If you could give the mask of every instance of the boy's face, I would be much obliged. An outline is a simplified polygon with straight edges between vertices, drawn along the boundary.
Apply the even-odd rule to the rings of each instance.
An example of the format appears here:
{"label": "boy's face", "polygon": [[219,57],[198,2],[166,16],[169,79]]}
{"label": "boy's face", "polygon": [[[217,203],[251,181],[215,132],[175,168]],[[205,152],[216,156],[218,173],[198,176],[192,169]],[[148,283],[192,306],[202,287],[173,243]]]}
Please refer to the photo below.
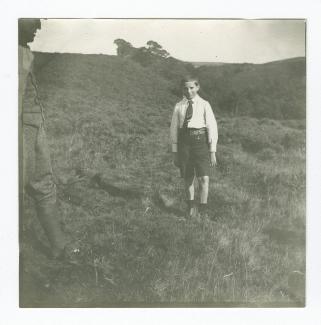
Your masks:
{"label": "boy's face", "polygon": [[195,81],[187,81],[189,82],[185,82],[183,88],[183,93],[187,99],[191,99],[195,97],[197,94],[200,88],[199,85],[197,85]]}

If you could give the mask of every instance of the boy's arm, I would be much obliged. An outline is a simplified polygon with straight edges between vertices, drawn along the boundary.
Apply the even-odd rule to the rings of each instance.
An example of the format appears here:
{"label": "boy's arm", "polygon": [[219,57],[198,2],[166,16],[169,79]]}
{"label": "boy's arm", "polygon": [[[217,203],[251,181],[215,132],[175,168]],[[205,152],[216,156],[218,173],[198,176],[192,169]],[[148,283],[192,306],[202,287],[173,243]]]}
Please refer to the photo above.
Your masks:
{"label": "boy's arm", "polygon": [[206,129],[207,127],[208,136],[209,150],[211,153],[215,153],[217,144],[218,136],[217,123],[213,112],[211,107],[209,103],[206,103],[205,109]]}
{"label": "boy's arm", "polygon": [[170,135],[172,150],[173,153],[177,153],[178,134],[179,125],[178,110],[178,106],[176,105],[173,112],[170,129]]}
{"label": "boy's arm", "polygon": [[177,154],[178,148],[178,136],[179,124],[178,109],[177,105],[176,105],[173,112],[170,129],[171,146],[172,148],[173,162],[176,167],[179,167],[178,156],[178,152]]}

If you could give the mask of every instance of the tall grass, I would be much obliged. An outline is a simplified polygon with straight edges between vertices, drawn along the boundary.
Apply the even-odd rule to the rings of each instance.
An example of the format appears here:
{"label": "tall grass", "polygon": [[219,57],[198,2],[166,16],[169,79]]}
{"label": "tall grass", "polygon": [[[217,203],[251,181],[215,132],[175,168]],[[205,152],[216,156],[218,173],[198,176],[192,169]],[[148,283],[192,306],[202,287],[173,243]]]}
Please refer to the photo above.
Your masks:
{"label": "tall grass", "polygon": [[[51,142],[53,166],[58,188],[59,211],[64,229],[79,246],[78,265],[51,261],[45,254],[46,241],[35,218],[31,201],[25,214],[25,237],[22,243],[23,262],[21,300],[23,306],[171,306],[304,306],[305,250],[305,131],[303,122],[247,118],[218,118],[220,136],[217,155],[219,164],[212,172],[209,197],[210,221],[184,221],[180,213],[186,208],[182,182],[177,169],[172,165],[168,139],[168,127],[171,111],[170,103],[175,102],[175,96],[170,94],[164,80],[148,74],[148,70],[133,63],[124,63],[112,58],[101,62],[105,71],[117,81],[112,91],[108,88],[112,80],[102,80],[103,74],[91,72],[90,60],[85,56],[70,71],[78,71],[72,78],[59,70],[55,76],[66,81],[62,84],[49,75],[50,65],[39,75],[42,96],[47,109],[48,131]],[[95,174],[109,184],[141,193],[136,197],[128,197],[124,194],[113,195],[94,181]],[[159,201],[159,192],[169,198],[176,209],[166,209]],[[65,69],[69,61],[67,54],[60,63]],[[141,82],[151,95],[144,97]],[[117,97],[117,87],[121,87],[119,91],[130,95]],[[133,72],[129,76],[124,68]],[[109,84],[100,87],[103,81]],[[34,227],[39,235],[34,236]]]}

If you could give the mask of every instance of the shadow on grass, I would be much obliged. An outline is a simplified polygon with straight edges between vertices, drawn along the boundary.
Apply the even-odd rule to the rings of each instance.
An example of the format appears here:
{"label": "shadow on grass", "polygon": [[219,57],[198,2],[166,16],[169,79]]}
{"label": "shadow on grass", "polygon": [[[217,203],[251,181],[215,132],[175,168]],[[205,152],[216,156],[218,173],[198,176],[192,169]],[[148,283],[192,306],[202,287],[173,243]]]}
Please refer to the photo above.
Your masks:
{"label": "shadow on grass", "polygon": [[101,174],[97,174],[93,176],[91,180],[93,184],[95,184],[100,188],[104,190],[110,194],[111,196],[122,197],[128,199],[138,199],[142,197],[143,195],[141,192],[136,189],[127,187],[128,188],[122,187],[122,188],[109,183],[108,180],[104,179]]}

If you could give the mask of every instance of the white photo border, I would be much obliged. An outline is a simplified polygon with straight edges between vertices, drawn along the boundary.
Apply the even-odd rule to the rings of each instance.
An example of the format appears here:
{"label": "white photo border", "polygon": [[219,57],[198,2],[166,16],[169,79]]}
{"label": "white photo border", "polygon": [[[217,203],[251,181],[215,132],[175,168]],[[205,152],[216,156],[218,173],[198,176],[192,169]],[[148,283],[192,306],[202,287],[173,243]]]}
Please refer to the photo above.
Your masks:
{"label": "white photo border", "polygon": [[[166,0],[156,3],[147,0],[134,2],[119,0],[112,3],[97,0],[85,1],[67,1],[31,0],[23,2],[3,0],[0,5],[2,14],[1,23],[2,38],[1,55],[2,62],[1,73],[2,105],[3,123],[0,129],[1,146],[5,151],[1,160],[1,173],[2,177],[1,192],[2,211],[0,221],[0,277],[1,281],[0,292],[1,319],[4,324],[22,324],[27,325],[46,324],[144,324],[247,324],[321,324],[321,280],[320,235],[321,223],[319,213],[321,168],[321,151],[319,147],[321,114],[320,103],[321,47],[321,2],[317,0],[304,1],[278,0],[261,1],[247,0],[240,1],[234,0],[217,1],[203,0],[191,2],[177,2]],[[17,19],[24,17],[69,18],[247,18],[255,19],[268,18],[299,18],[307,19],[307,255],[306,308],[201,308],[141,308],[125,309],[121,308],[101,309],[90,308],[66,309],[19,309],[18,230],[18,154],[17,91],[18,87],[17,56]]]}

